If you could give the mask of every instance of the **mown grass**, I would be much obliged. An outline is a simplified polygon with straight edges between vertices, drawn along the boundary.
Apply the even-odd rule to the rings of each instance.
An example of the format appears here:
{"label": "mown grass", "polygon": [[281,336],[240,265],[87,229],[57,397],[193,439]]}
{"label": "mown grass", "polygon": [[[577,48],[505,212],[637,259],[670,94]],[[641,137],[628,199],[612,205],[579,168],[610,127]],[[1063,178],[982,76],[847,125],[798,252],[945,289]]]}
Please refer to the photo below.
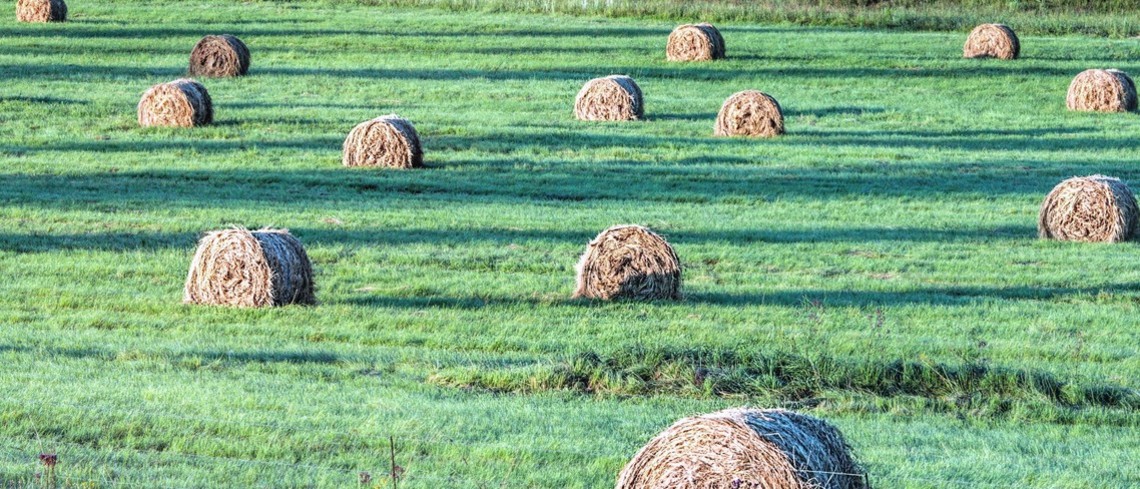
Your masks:
{"label": "mown grass", "polygon": [[[0,480],[33,481],[39,452],[59,452],[58,474],[75,487],[343,487],[388,470],[388,436],[395,437],[406,486],[606,487],[639,445],[680,416],[743,404],[798,406],[840,425],[878,481],[888,487],[1127,487],[1136,480],[1137,300],[1136,246],[1041,242],[1035,236],[1036,205],[1053,184],[1075,174],[1105,173],[1136,181],[1135,115],[1069,114],[1062,103],[1070,77],[1091,66],[1140,71],[1140,49],[1132,41],[1024,36],[1024,60],[1012,63],[960,59],[962,33],[911,33],[726,23],[732,58],[717,64],[668,65],[661,54],[673,21],[473,13],[308,3],[72,2],[73,21],[62,25],[0,24],[0,357]],[[288,227],[305,244],[315,264],[320,306],[248,311],[182,306],[180,289],[198,236],[205,230],[234,225]],[[597,304],[570,300],[576,257],[596,232],[624,221],[649,225],[674,243],[685,265],[685,302]],[[187,131],[136,128],[134,107],[145,88],[184,74],[189,49],[203,34],[236,33],[255,54],[250,78],[206,81],[217,106],[217,125]],[[414,173],[340,168],[340,142],[357,122],[394,111],[414,121],[425,142],[428,168]],[[646,92],[648,121],[634,124],[588,124],[572,120],[571,100],[585,79],[617,72],[633,75]],[[790,134],[772,141],[713,139],[711,122],[724,97],[748,87],[771,92],[785,107]],[[612,392],[585,396],[579,382],[515,388],[538,374],[568,379],[569,372]]]}

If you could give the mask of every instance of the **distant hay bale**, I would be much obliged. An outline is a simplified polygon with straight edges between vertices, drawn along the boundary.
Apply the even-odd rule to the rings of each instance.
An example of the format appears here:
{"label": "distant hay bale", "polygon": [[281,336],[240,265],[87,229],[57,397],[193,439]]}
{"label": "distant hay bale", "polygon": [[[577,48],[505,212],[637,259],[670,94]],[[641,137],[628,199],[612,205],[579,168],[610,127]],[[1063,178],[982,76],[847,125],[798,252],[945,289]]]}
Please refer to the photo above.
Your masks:
{"label": "distant hay bale", "polygon": [[668,38],[666,49],[667,61],[706,61],[726,58],[726,51],[724,39],[718,30],[710,24],[706,23],[699,24],[687,24],[679,26],[671,32]]}
{"label": "distant hay bale", "polygon": [[67,15],[67,4],[62,0],[18,0],[16,6],[17,20],[21,22],[59,22],[66,21]]}
{"label": "distant hay bale", "polygon": [[365,166],[408,169],[423,167],[423,152],[417,132],[410,122],[393,114],[360,123],[351,130],[344,143],[342,162],[344,166],[350,167]]}
{"label": "distant hay bale", "polygon": [[976,27],[969,35],[963,50],[963,57],[968,58],[985,58],[989,57],[1010,60],[1018,58],[1020,53],[1020,46],[1019,39],[1011,28],[1002,24],[983,24]]}
{"label": "distant hay bale", "polygon": [[1039,213],[1038,228],[1040,238],[1068,241],[1093,242],[1120,242],[1132,239],[1137,228],[1138,212],[1137,201],[1128,186],[1118,179],[1101,175],[1074,177],[1059,183],[1044,199]]}
{"label": "distant hay bale", "polygon": [[171,127],[190,127],[208,124],[213,121],[213,106],[209,93],[203,85],[192,79],[180,79],[174,81],[153,86],[142,97],[138,105],[138,123],[144,127],[156,126]]}
{"label": "distant hay bale", "polygon": [[193,76],[216,77],[233,77],[246,75],[250,65],[250,53],[246,45],[235,36],[225,34],[204,36],[194,47],[190,56],[189,73]]}
{"label": "distant hay bale", "polygon": [[782,410],[731,409],[680,420],[654,438],[637,453],[621,472],[615,489],[865,489],[870,487],[864,470],[855,460],[846,442],[838,430],[826,422],[809,416]]}
{"label": "distant hay bale", "polygon": [[1079,74],[1072,80],[1067,93],[1066,103],[1068,108],[1075,111],[1119,112],[1137,111],[1137,94],[1134,82],[1127,74],[1119,70],[1111,69],[1090,69]]}
{"label": "distant hay bale", "polygon": [[315,304],[311,263],[301,243],[286,230],[268,228],[251,232],[243,227],[209,232],[201,239],[190,267],[184,290],[184,303],[249,307],[279,306],[289,304]]}
{"label": "distant hay bale", "polygon": [[632,78],[622,75],[612,75],[607,77],[594,79],[586,83],[577,95],[574,108],[577,119],[587,121],[623,121],[640,119],[644,117],[644,104],[642,91]]}
{"label": "distant hay bale", "polygon": [[782,110],[778,102],[772,97],[762,92],[754,90],[748,90],[734,94],[725,101],[718,115],[715,126],[714,135],[719,136],[743,136],[772,137],[784,134],[785,130]]}
{"label": "distant hay bale", "polygon": [[577,266],[577,287],[573,297],[610,300],[621,299],[644,300],[681,300],[681,266],[680,261],[672,246],[661,237],[644,227],[633,225],[619,225],[605,230],[589,243]]}

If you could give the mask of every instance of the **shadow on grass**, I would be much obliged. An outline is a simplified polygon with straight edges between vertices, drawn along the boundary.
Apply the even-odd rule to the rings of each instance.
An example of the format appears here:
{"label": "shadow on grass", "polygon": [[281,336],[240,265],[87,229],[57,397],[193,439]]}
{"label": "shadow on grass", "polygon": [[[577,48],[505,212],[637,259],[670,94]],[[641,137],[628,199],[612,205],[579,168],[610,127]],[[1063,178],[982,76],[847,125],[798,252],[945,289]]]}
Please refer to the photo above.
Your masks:
{"label": "shadow on grass", "polygon": [[[1036,239],[1035,227],[1019,227],[932,230],[919,228],[871,228],[757,229],[702,231],[676,230],[662,233],[676,246],[696,246],[713,243],[736,244],[766,243],[777,244],[816,243],[861,243],[891,241],[908,242],[937,242],[1012,241]],[[501,246],[516,244],[554,245],[559,244],[586,244],[600,230],[561,231],[482,228],[426,229],[402,229],[376,228],[353,230],[290,226],[290,231],[308,246],[358,246],[432,244],[443,246],[467,245],[485,243]],[[185,232],[108,232],[49,234],[43,233],[20,233],[0,231],[0,249],[21,253],[47,252],[63,250],[131,251],[194,247],[201,234]],[[264,223],[242,223],[251,228],[261,227]]]}

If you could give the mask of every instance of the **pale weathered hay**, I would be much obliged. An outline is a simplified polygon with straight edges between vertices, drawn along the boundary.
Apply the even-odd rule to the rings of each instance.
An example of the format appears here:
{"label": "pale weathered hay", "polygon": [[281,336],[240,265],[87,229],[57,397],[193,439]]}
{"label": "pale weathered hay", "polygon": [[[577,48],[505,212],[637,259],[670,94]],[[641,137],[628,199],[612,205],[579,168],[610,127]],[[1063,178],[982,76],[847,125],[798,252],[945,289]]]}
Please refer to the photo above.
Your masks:
{"label": "pale weathered hay", "polygon": [[1137,227],[1138,213],[1137,201],[1128,186],[1118,179],[1101,175],[1074,177],[1059,183],[1045,198],[1041,206],[1038,222],[1038,231],[1041,238],[1068,241],[1097,242],[1118,242],[1132,239]]}
{"label": "pale weathered hay", "polygon": [[593,121],[617,121],[636,120],[644,117],[644,104],[642,91],[632,78],[622,75],[612,75],[607,77],[594,79],[586,83],[577,95],[574,108],[576,117],[580,120]]}
{"label": "pale weathered hay", "polygon": [[417,132],[410,122],[393,114],[360,123],[351,130],[344,143],[342,162],[344,166],[375,166],[393,168],[419,168],[423,166],[423,152]]}
{"label": "pale weathered hay", "polygon": [[681,300],[681,266],[680,261],[672,246],[661,237],[644,227],[633,225],[618,225],[605,230],[589,243],[577,266],[577,287],[573,297],[611,300],[616,299],[651,300]]}
{"label": "pale weathered hay", "polygon": [[964,58],[985,58],[989,57],[1010,60],[1018,58],[1020,53],[1020,46],[1019,39],[1011,28],[1002,24],[983,24],[976,27],[970,34],[964,46],[963,52]]}
{"label": "pale weathered hay", "polygon": [[667,61],[706,61],[726,58],[725,42],[719,31],[713,25],[706,23],[699,24],[685,24],[674,29],[668,38],[666,49]]}
{"label": "pale weathered hay", "polygon": [[734,94],[725,101],[718,115],[715,126],[714,135],[719,136],[747,136],[770,137],[778,136],[785,132],[782,110],[778,102],[772,97],[762,92],[754,90],[748,90]]}
{"label": "pale weathered hay", "polygon": [[229,34],[204,36],[193,48],[190,56],[189,73],[194,76],[217,77],[227,77],[244,76],[248,71],[250,64],[250,53],[246,45],[238,38]]}
{"label": "pale weathered hay", "polygon": [[67,6],[64,0],[18,0],[16,6],[17,20],[21,22],[59,22],[66,21],[67,15]]}
{"label": "pale weathered hay", "polygon": [[1081,111],[1116,112],[1137,111],[1137,94],[1134,82],[1127,74],[1119,70],[1111,69],[1106,70],[1098,69],[1091,69],[1078,74],[1072,81],[1069,87],[1066,100],[1067,106],[1070,110]]}
{"label": "pale weathered hay", "polygon": [[189,79],[181,79],[153,86],[142,97],[138,105],[138,121],[141,126],[190,127],[208,124],[213,121],[213,110],[212,101],[206,88],[195,80]]}
{"label": "pale weathered hay", "polygon": [[209,232],[201,239],[189,271],[184,290],[184,303],[252,307],[279,306],[289,304],[315,304],[311,263],[301,243],[286,230],[267,228],[252,232],[243,227]]}
{"label": "pale weathered hay", "polygon": [[620,473],[615,489],[865,489],[871,487],[863,468],[856,462],[840,432],[828,423],[812,417],[784,410],[730,409],[706,415],[682,419],[655,437],[636,454]]}

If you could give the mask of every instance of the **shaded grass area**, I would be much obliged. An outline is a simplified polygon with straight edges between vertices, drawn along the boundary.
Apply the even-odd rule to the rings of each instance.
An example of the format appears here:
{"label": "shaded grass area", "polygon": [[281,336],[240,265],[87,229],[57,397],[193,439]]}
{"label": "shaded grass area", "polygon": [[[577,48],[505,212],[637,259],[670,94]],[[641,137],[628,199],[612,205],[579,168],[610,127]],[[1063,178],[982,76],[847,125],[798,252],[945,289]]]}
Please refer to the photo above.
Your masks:
{"label": "shaded grass area", "polygon": [[634,347],[603,355],[590,351],[559,362],[497,369],[483,366],[446,369],[433,374],[428,380],[444,386],[526,394],[547,391],[566,391],[605,396],[677,395],[691,397],[736,397],[753,404],[786,406],[792,408],[817,407],[826,412],[867,409],[890,412],[916,410],[974,416],[1069,423],[1085,419],[1136,427],[1140,405],[1140,392],[1114,384],[1067,382],[1049,373],[1005,368],[981,361],[954,365],[926,360],[890,360],[840,359],[818,354],[742,349],[722,350]]}

